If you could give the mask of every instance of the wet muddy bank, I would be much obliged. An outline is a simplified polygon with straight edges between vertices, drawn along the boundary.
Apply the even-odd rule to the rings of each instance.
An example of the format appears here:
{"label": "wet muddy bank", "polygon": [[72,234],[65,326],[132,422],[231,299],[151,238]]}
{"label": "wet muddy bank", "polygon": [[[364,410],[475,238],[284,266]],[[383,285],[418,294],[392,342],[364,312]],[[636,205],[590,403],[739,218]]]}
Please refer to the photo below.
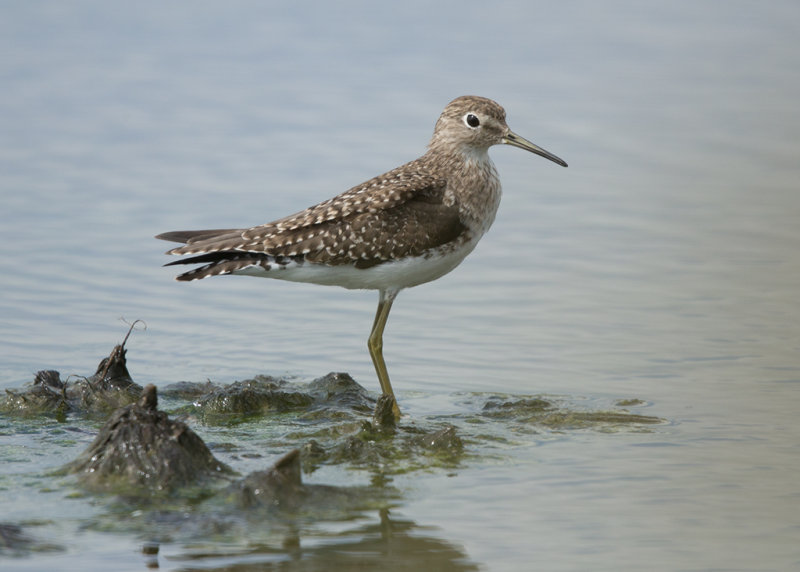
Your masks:
{"label": "wet muddy bank", "polygon": [[[396,476],[444,471],[456,477],[460,469],[498,454],[493,448],[499,442],[510,443],[521,436],[576,431],[644,431],[663,420],[629,411],[645,403],[636,399],[621,400],[609,410],[587,410],[573,406],[568,398],[467,393],[459,397],[467,412],[456,415],[414,418],[406,416],[395,422],[391,398],[375,396],[344,373],[330,373],[307,384],[263,375],[229,384],[181,382],[141,388],[131,377],[127,366],[126,336],[89,376],[63,376],[57,371],[40,371],[31,382],[0,397],[0,410],[10,426],[38,419],[48,419],[97,433],[89,446],[66,464],[52,467],[43,478],[49,488],[105,508],[89,527],[138,537],[155,555],[162,543],[198,541],[211,537],[257,544],[291,546],[299,528],[318,522],[346,522],[366,512],[380,514],[384,536],[387,530],[409,540],[399,529],[414,531],[414,523],[397,524],[390,511],[402,501],[404,492],[393,485]],[[23,522],[2,522],[2,553],[14,555],[64,548],[37,537],[36,526]],[[338,468],[339,478],[328,483],[307,482],[317,471]],[[214,434],[215,439],[207,444],[197,431]],[[439,547],[456,559],[461,557],[448,546]],[[437,543],[428,537],[425,551]],[[242,442],[242,430],[253,438]]]}

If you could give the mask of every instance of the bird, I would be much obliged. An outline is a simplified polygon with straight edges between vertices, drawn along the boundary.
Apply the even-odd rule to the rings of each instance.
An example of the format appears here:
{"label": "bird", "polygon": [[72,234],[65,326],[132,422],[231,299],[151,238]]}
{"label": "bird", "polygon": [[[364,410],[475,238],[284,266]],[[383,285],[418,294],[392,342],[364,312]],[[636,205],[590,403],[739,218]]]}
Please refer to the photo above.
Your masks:
{"label": "bird", "polygon": [[493,224],[501,198],[501,185],[497,171],[487,151],[499,143],[520,148],[567,168],[567,162],[509,130],[504,107],[489,98],[462,95],[448,103],[439,117],[424,155],[295,214],[250,228],[177,231],[161,233],[155,238],[184,244],[168,250],[166,254],[189,256],[164,265],[202,265],[178,275],[177,281],[191,281],[219,275],[243,275],[378,291],[378,304],[367,345],[383,394],[392,396],[394,415],[401,418],[383,356],[383,334],[392,305],[401,290],[436,280],[456,268]]}

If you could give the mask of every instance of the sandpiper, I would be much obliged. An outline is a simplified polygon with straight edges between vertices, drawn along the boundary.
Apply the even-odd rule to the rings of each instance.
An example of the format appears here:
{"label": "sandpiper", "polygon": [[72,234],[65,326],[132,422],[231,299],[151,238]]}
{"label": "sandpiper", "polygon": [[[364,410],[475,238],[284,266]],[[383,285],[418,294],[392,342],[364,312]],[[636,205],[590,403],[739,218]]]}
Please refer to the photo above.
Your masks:
{"label": "sandpiper", "polygon": [[[170,250],[166,254],[192,256],[166,264],[203,264],[176,277],[183,282],[224,274],[246,275],[378,291],[380,299],[367,345],[383,392],[394,397],[382,351],[382,336],[393,301],[401,289],[432,281],[451,271],[470,253],[494,221],[501,197],[501,184],[495,167],[488,154],[489,146],[507,144],[535,153],[565,167],[568,163],[511,131],[505,121],[505,110],[493,100],[475,96],[461,96],[447,105],[438,120],[425,155],[354,187],[337,196],[295,214],[258,226],[242,229],[177,231],[160,234],[156,238],[186,244]],[[395,415],[399,417],[399,408],[394,404]]]}

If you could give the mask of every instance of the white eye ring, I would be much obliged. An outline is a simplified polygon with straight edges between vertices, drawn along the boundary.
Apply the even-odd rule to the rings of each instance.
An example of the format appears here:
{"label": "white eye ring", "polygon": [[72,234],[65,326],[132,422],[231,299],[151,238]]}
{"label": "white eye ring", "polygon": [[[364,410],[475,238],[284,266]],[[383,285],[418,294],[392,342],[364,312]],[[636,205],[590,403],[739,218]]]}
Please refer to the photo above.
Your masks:
{"label": "white eye ring", "polygon": [[467,113],[463,119],[465,124],[472,129],[474,129],[480,126],[480,121],[477,115],[473,113]]}

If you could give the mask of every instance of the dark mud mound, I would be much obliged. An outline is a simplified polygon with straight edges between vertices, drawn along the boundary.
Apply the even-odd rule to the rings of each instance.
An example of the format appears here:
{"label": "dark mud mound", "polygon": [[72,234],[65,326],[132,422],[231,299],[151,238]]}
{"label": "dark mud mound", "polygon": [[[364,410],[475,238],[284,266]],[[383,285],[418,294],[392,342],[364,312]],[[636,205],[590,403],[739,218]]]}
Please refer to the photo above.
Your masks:
{"label": "dark mud mound", "polygon": [[22,389],[6,389],[6,394],[0,400],[0,412],[8,414],[14,414],[32,416],[52,414],[58,416],[66,415],[72,407],[67,391],[67,384],[60,379],[60,372],[53,370],[45,370],[37,372],[33,383]]}
{"label": "dark mud mound", "polygon": [[252,379],[235,382],[227,386],[215,388],[194,400],[193,407],[196,413],[213,421],[215,417],[219,419],[232,415],[244,417],[301,410],[311,405],[314,401],[311,396],[291,386],[289,382],[267,376],[258,376]]}
{"label": "dark mud mound", "polygon": [[369,414],[375,405],[375,400],[364,387],[359,384],[347,373],[332,372],[309,383],[306,390],[314,399],[316,403],[327,408],[335,407],[345,409],[364,414]]}
{"label": "dark mud mound", "polygon": [[[640,430],[664,420],[630,412],[623,408],[647,405],[639,399],[620,400],[607,409],[577,407],[574,399],[493,394],[466,394],[461,413],[417,419],[393,417],[394,400],[386,395],[376,400],[346,373],[331,373],[306,384],[262,375],[223,386],[210,382],[198,383],[182,382],[165,387],[163,393],[169,396],[170,411],[209,427],[241,425],[248,435],[262,435],[258,441],[250,439],[239,444],[217,443],[214,450],[232,452],[229,460],[260,458],[264,447],[290,453],[273,468],[248,474],[238,485],[236,505],[249,506],[273,503],[283,498],[300,498],[310,490],[299,479],[301,469],[310,474],[323,465],[344,465],[374,473],[379,478],[424,469],[454,469],[483,445],[500,441],[515,442],[519,435],[558,433],[573,430],[603,431]],[[214,457],[200,438],[184,422],[173,420],[157,409],[156,389],[151,385],[145,390],[133,382],[127,369],[125,343],[130,333],[100,362],[94,375],[71,383],[62,381],[57,371],[39,371],[32,385],[23,390],[9,390],[0,404],[0,411],[29,414],[69,413],[110,416],[91,447],[66,468],[88,487],[126,493],[138,488],[151,494],[202,485],[204,495],[215,495],[219,486],[230,485],[232,470]],[[228,475],[221,485],[210,481]]]}
{"label": "dark mud mound", "polygon": [[128,489],[143,488],[150,492],[173,491],[179,488],[202,483],[234,473],[229,467],[216,459],[199,436],[183,422],[170,419],[165,412],[158,411],[156,387],[148,384],[139,401],[116,411],[105,424],[92,444],[80,457],[65,467],[66,472],[77,474],[84,485],[94,489],[134,492]]}
{"label": "dark mud mound", "polygon": [[352,419],[370,413],[375,403],[374,398],[348,374],[332,372],[309,383],[297,383],[282,379],[260,375],[248,380],[238,381],[226,386],[216,386],[212,384],[193,384],[185,382],[165,389],[170,395],[191,396],[192,403],[180,411],[199,417],[207,424],[230,424],[249,420],[255,417],[293,412],[307,419]]}
{"label": "dark mud mound", "polygon": [[132,380],[127,368],[126,351],[124,344],[116,345],[110,355],[101,361],[94,375],[88,378],[78,380],[67,389],[68,401],[71,405],[71,410],[75,412],[105,414],[118,408],[135,402],[142,394],[143,388]]}
{"label": "dark mud mound", "polygon": [[249,474],[243,479],[232,485],[229,491],[237,500],[238,505],[248,508],[256,506],[290,504],[296,503],[299,498],[305,496],[301,475],[300,451],[296,449],[287,454],[275,463],[270,469],[263,471],[255,471]]}
{"label": "dark mud mound", "polygon": [[133,381],[127,369],[126,350],[124,346],[130,334],[130,329],[123,342],[115,346],[109,355],[100,362],[93,375],[72,381],[62,381],[59,372],[54,370],[44,370],[37,373],[32,384],[22,389],[7,389],[4,397],[0,398],[0,413],[28,416],[54,415],[61,420],[71,413],[94,416],[98,415],[105,416],[116,409],[134,402],[142,395],[142,387]]}

